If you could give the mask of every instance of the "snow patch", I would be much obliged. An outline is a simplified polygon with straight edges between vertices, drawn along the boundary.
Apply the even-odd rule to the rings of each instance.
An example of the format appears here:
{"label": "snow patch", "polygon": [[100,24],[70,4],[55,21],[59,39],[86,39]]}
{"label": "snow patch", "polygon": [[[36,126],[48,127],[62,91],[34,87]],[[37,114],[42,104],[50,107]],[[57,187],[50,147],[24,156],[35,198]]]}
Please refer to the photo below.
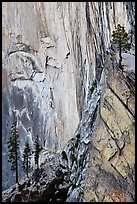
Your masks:
{"label": "snow patch", "polygon": [[36,73],[34,77],[33,78],[34,81],[41,82],[43,81],[45,77],[45,73]]}

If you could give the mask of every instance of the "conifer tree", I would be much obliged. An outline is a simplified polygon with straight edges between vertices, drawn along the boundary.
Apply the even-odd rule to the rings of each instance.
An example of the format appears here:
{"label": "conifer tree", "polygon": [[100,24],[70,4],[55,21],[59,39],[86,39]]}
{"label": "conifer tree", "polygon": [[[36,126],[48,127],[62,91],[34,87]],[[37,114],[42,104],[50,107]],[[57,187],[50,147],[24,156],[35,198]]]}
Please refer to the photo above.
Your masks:
{"label": "conifer tree", "polygon": [[8,156],[9,158],[8,157],[8,162],[11,163],[11,170],[14,171],[15,171],[16,175],[16,183],[18,183],[18,168],[19,152],[19,138],[17,126],[17,121],[16,123],[15,121],[11,127],[11,136],[9,138],[8,142],[7,142],[9,150]]}
{"label": "conifer tree", "polygon": [[38,139],[38,134],[35,141],[35,148],[34,153],[35,151],[34,160],[35,158],[35,163],[37,166],[38,169],[39,167],[39,157],[40,147]]}
{"label": "conifer tree", "polygon": [[122,51],[125,51],[130,50],[131,46],[132,45],[128,42],[129,40],[129,36],[127,32],[125,31],[124,27],[123,27],[119,24],[118,24],[115,31],[112,32],[112,40],[114,44],[117,44],[119,51],[119,59],[120,57],[119,62],[119,66],[122,70]]}
{"label": "conifer tree", "polygon": [[25,147],[23,153],[23,162],[22,166],[27,175],[27,179],[28,178],[28,174],[30,167],[30,161],[32,153],[31,150],[30,146],[28,142],[28,140],[25,145]]}

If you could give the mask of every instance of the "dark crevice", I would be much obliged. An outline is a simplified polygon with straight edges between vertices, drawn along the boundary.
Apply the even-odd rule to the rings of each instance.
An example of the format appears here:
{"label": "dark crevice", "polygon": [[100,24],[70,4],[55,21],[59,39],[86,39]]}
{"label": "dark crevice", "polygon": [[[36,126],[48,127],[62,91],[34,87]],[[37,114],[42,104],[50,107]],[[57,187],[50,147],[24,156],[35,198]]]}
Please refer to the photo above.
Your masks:
{"label": "dark crevice", "polygon": [[111,31],[110,27],[109,16],[109,4],[108,6],[109,2],[105,2],[106,6],[106,14],[107,20],[109,31],[110,32]]}
{"label": "dark crevice", "polygon": [[[124,176],[121,176],[123,175],[119,173],[119,172],[113,164],[111,162],[111,165],[119,175],[121,177],[123,177],[121,178],[125,180]],[[123,186],[122,185],[122,187],[123,187]]]}
{"label": "dark crevice", "polygon": [[[111,136],[112,140],[114,140],[115,143],[117,147],[119,152],[119,157],[121,154],[121,150],[122,152],[123,146],[121,149],[117,143],[117,139],[114,133],[110,127],[109,127],[107,123],[100,114],[100,117],[104,124],[107,130],[109,135]],[[113,137],[109,134],[109,130],[113,135],[115,137]]]}
{"label": "dark crevice", "polygon": [[[111,132],[114,137],[111,138],[113,139],[114,141],[116,137],[114,133],[108,125],[106,121],[104,119],[100,113],[100,117],[104,124],[107,129],[108,130]],[[110,132],[108,132],[108,133],[109,133]]]}
{"label": "dark crevice", "polygon": [[[92,115],[91,128],[93,125],[96,119],[97,116],[97,111],[98,111],[98,103],[93,113],[93,116]],[[99,103],[99,102],[98,102]]]}
{"label": "dark crevice", "polygon": [[113,94],[115,95],[125,108],[133,117],[134,119],[135,117],[135,116],[128,107],[122,100],[114,91],[110,86],[111,85],[107,84],[109,89],[110,89]]}
{"label": "dark crevice", "polygon": [[109,157],[108,161],[109,161],[116,156],[117,152],[117,150],[114,154]]}
{"label": "dark crevice", "polygon": [[110,103],[105,97],[104,100],[104,108],[106,108],[111,112],[112,109],[114,112],[114,109],[112,105]]}
{"label": "dark crevice", "polygon": [[86,2],[86,16],[87,26],[87,30],[90,35],[92,34],[91,29],[92,31],[91,26],[90,15],[89,6],[89,2]]}

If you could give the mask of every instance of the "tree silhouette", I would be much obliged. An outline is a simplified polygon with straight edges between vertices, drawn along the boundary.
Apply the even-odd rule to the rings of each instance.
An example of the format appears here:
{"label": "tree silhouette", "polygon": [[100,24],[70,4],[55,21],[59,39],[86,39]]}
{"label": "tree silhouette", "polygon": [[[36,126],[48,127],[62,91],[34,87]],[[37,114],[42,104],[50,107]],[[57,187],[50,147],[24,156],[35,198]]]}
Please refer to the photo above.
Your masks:
{"label": "tree silhouette", "polygon": [[123,27],[119,24],[118,24],[115,31],[112,32],[112,39],[113,43],[118,45],[119,53],[119,59],[120,57],[119,62],[119,66],[123,71],[122,64],[122,51],[125,51],[130,50],[131,46],[132,45],[128,42],[129,40],[129,34],[125,31],[124,27]]}
{"label": "tree silhouette", "polygon": [[40,146],[38,140],[38,134],[35,141],[35,149],[34,151],[35,155],[34,153],[35,164],[37,165],[37,168],[39,168],[39,158]]}
{"label": "tree silhouette", "polygon": [[19,138],[17,126],[17,122],[14,122],[12,126],[11,127],[11,136],[9,138],[8,142],[7,142],[9,150],[8,157],[9,157],[8,162],[11,163],[11,170],[16,172],[16,183],[18,183],[18,167],[19,151]]}
{"label": "tree silhouette", "polygon": [[28,142],[28,140],[25,145],[25,147],[23,153],[23,162],[22,166],[27,175],[27,179],[28,178],[28,174],[30,167],[30,161],[32,153],[31,150],[30,146]]}

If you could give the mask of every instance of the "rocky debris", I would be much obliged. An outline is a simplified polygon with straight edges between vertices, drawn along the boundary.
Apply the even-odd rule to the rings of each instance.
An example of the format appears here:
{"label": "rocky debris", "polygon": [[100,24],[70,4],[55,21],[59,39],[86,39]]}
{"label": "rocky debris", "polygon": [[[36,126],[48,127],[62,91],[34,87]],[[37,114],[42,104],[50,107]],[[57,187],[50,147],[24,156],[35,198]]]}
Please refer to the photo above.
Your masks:
{"label": "rocky debris", "polygon": [[35,202],[46,201],[44,202],[51,201],[62,201],[66,200],[68,188],[70,187],[71,183],[69,179],[69,173],[68,169],[62,169],[60,165],[59,156],[60,155],[55,155],[55,157],[51,160],[52,159],[49,160],[47,159],[46,163],[41,165],[40,169],[35,169],[34,172],[30,173],[28,179],[24,179],[24,177],[20,182],[19,180],[19,185],[14,185],[9,189],[5,191],[3,191],[2,196],[3,203],[4,202]]}

